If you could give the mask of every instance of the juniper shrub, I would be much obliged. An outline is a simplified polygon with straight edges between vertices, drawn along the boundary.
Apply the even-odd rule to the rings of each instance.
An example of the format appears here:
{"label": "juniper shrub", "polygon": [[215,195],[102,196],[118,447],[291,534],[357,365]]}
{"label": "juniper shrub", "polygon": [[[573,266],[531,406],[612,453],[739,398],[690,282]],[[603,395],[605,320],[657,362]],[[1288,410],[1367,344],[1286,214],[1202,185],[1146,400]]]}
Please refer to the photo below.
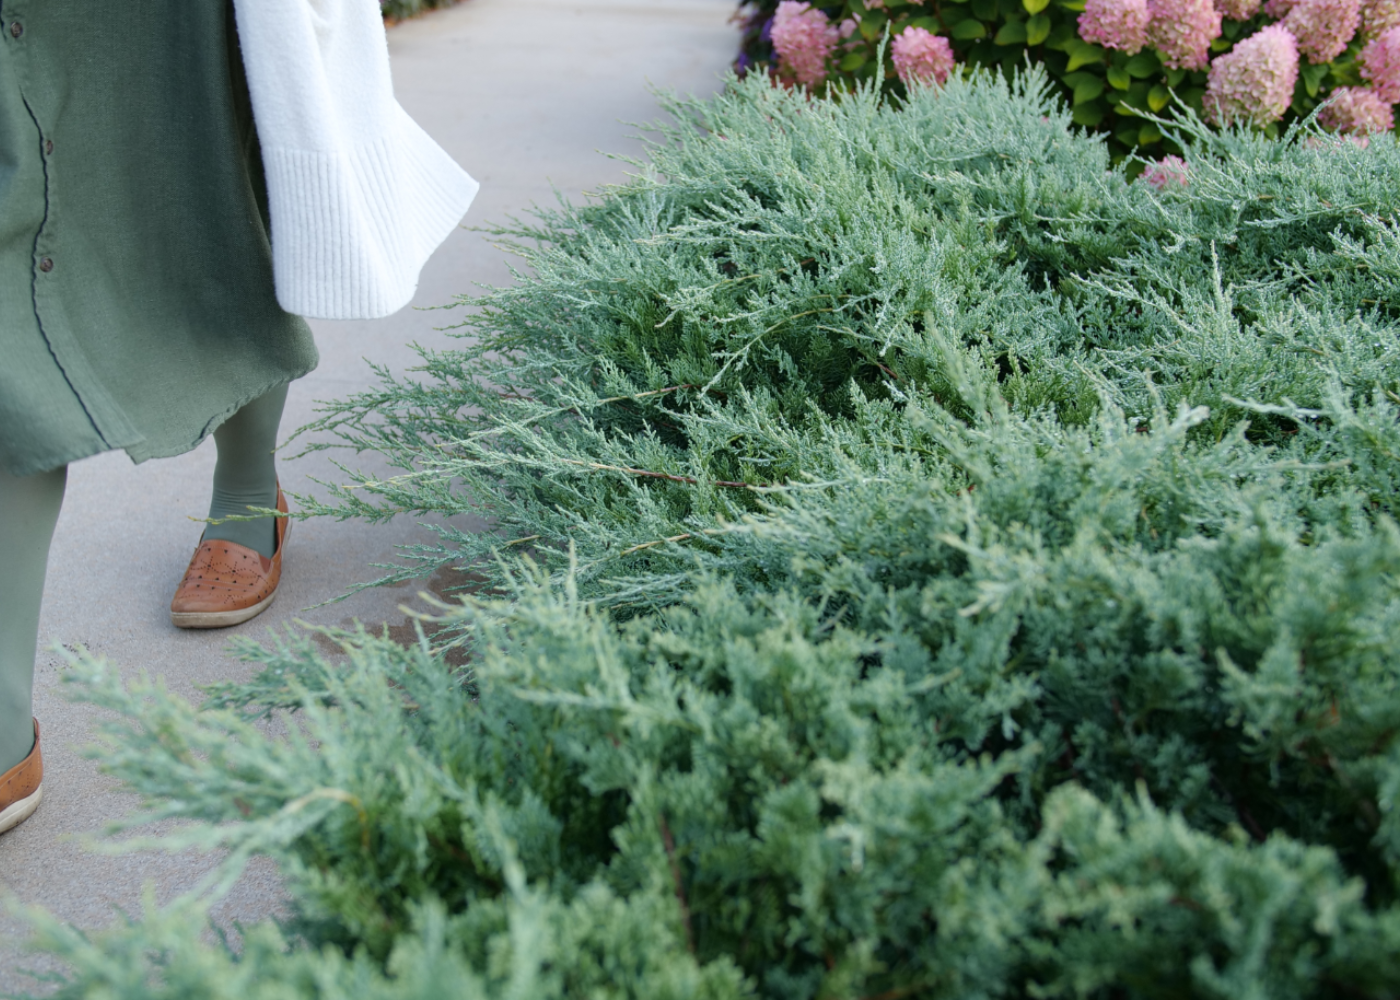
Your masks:
{"label": "juniper shrub", "polygon": [[[980,75],[891,104],[869,89],[840,102],[815,101],[750,79],[708,103],[678,102],[636,179],[584,207],[564,205],[503,231],[525,259],[517,284],[473,300],[459,349],[423,352],[423,368],[328,408],[313,440],[378,451],[402,476],[355,476],[313,515],[383,519],[404,511],[488,514],[495,535],[440,528],[440,543],[409,554],[399,579],[452,563],[487,581],[409,650],[365,633],[339,635],[345,656],[331,662],[305,637],[242,650],[263,668],[253,683],[220,687],[200,712],[148,684],[124,686],[97,660],[77,663],[78,691],[117,712],[105,758],[161,818],[191,821],[172,843],[226,848],[230,875],[252,853],[278,860],[296,905],[292,924],[249,930],[237,954],[201,945],[195,901],[87,941],[40,915],[41,943],[73,965],[64,996],[679,997],[1393,997],[1400,993],[1400,659],[1400,534],[1394,522],[1400,451],[1399,149],[1299,129],[1279,141],[1188,125],[1169,184],[1131,183],[1032,73],[1013,84]],[[468,667],[452,667],[438,646],[448,638],[467,647]],[[274,740],[251,719],[285,716],[291,736]]]}

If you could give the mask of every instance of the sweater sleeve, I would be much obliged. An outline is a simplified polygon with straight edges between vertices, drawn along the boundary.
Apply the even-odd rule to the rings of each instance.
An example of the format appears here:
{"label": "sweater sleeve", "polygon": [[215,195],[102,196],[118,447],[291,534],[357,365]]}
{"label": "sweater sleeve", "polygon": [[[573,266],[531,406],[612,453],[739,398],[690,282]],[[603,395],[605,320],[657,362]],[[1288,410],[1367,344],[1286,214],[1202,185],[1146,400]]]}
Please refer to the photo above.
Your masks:
{"label": "sweater sleeve", "polygon": [[479,185],[409,117],[393,98],[387,43],[377,0],[234,0],[237,24],[267,179],[275,285],[279,303],[289,312],[326,319],[375,318],[393,313],[411,301],[423,264],[466,214]]}

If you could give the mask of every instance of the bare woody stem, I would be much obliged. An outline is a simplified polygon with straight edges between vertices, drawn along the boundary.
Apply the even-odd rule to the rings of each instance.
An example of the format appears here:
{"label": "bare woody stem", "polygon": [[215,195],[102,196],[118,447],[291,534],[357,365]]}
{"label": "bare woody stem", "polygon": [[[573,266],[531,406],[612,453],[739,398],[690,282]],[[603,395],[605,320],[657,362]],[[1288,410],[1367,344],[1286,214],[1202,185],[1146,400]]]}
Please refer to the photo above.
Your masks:
{"label": "bare woody stem", "polygon": [[658,814],[659,825],[673,880],[689,952],[693,956],[696,952],[695,942],[692,928],[689,908],[678,863],[676,857],[674,840],[664,814]]}

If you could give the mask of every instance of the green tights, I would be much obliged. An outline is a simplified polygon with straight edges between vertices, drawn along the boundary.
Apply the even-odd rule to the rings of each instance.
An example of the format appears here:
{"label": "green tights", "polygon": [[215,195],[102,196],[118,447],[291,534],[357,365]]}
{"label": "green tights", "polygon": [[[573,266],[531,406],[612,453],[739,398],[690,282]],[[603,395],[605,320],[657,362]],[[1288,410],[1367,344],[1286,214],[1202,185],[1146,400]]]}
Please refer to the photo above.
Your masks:
{"label": "green tights", "polygon": [[64,494],[67,467],[36,475],[15,477],[0,467],[0,548],[5,564],[0,576],[0,774],[26,758],[33,746],[31,715],[33,674],[39,619],[49,548]]}
{"label": "green tights", "polygon": [[[35,475],[16,477],[0,467],[0,614],[0,774],[22,761],[32,749],[32,689],[40,610],[50,544],[63,498],[67,475],[66,467]],[[273,451],[287,391],[284,385],[245,405],[214,433],[218,453],[210,512],[211,519],[246,513],[249,506],[273,508],[276,498],[276,472]],[[270,556],[273,552],[275,524],[271,518],[209,526],[204,537],[233,541]]]}
{"label": "green tights", "polygon": [[[249,507],[276,508],[277,476],[274,455],[279,427],[287,395],[287,385],[282,385],[245,405],[214,432],[218,452],[209,517],[215,519],[247,514]],[[204,538],[235,542],[271,558],[275,542],[275,521],[271,517],[250,521],[231,521],[206,527]]]}

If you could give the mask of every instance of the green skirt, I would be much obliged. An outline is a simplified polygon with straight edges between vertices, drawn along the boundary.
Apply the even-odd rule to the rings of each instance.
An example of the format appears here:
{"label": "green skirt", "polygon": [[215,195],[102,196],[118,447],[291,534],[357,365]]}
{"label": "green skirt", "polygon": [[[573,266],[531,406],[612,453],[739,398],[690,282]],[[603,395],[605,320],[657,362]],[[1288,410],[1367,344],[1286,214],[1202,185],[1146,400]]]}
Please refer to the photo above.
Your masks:
{"label": "green skirt", "polygon": [[305,321],[280,309],[274,294],[266,201],[260,157],[229,0],[3,0],[0,4],[0,462],[16,476],[38,472],[118,447],[137,461],[189,451],[244,403],[315,368],[318,354]]}

